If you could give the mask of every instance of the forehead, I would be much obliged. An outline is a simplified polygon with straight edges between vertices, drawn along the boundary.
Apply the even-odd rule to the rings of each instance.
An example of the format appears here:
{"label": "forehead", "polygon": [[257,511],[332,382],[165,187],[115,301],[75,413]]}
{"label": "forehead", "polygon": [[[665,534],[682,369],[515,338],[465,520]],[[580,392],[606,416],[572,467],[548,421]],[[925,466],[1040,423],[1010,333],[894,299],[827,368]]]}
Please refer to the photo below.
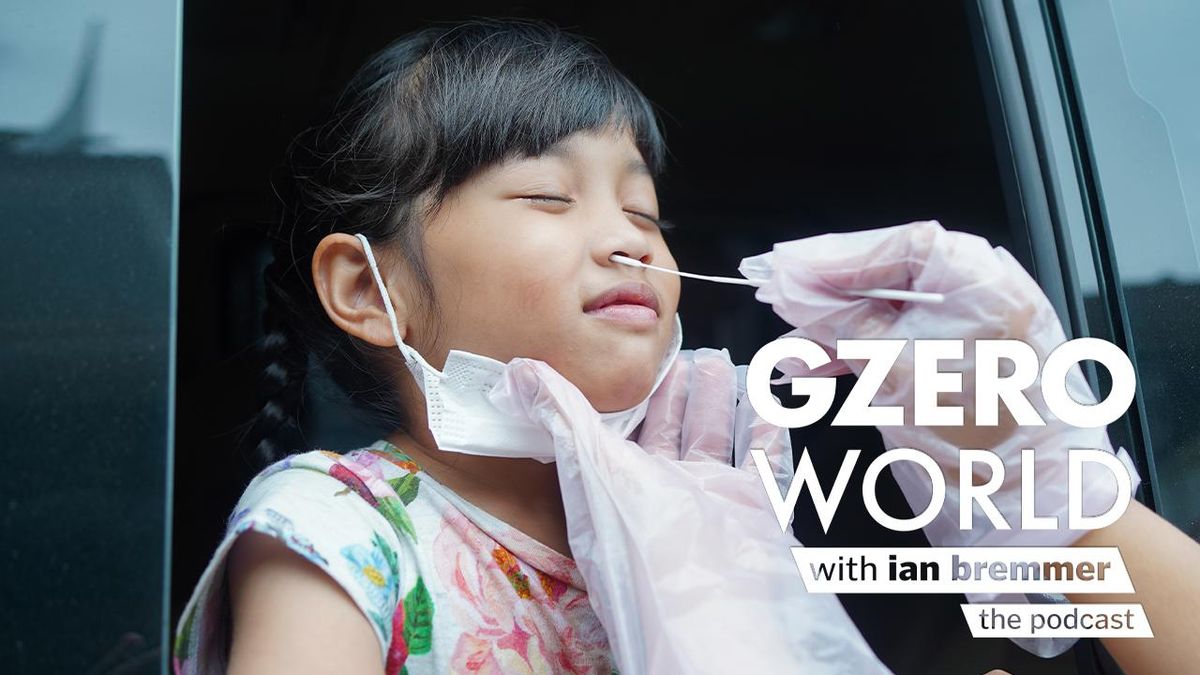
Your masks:
{"label": "forehead", "polygon": [[610,162],[618,165],[626,172],[650,175],[649,169],[636,146],[631,132],[607,129],[598,131],[590,130],[575,132],[546,150],[543,156],[557,159],[568,162],[581,163],[589,160]]}
{"label": "forehead", "polygon": [[502,165],[514,167],[532,162],[547,161],[561,164],[583,171],[595,169],[609,171],[615,169],[622,173],[651,177],[651,172],[636,145],[632,134],[629,130],[605,128],[600,130],[583,130],[572,133],[537,155],[529,156],[514,156]]}

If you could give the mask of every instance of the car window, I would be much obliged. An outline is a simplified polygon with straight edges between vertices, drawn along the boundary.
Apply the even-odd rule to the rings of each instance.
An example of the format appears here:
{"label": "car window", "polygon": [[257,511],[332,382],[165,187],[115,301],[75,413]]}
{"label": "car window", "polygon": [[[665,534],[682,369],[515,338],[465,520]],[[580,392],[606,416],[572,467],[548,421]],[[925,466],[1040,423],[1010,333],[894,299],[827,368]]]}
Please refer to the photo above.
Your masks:
{"label": "car window", "polygon": [[1162,0],[1151,4],[1129,0],[1060,0],[1056,4],[1090,163],[1097,204],[1108,236],[1115,282],[1119,285],[1130,342],[1128,348],[1137,363],[1148,468],[1154,483],[1154,503],[1158,511],[1194,537],[1200,535],[1200,402],[1194,394],[1195,377],[1200,376],[1200,181],[1200,87],[1194,86],[1200,67],[1200,48],[1192,37],[1200,22],[1200,5],[1186,0]]}
{"label": "car window", "polygon": [[178,8],[174,1],[130,0],[121,2],[4,2],[0,24],[0,197],[4,260],[0,267],[4,304],[0,317],[0,440],[5,466],[0,473],[0,587],[0,669],[14,673],[101,672],[160,673],[164,658],[173,379],[175,218],[177,186]]}

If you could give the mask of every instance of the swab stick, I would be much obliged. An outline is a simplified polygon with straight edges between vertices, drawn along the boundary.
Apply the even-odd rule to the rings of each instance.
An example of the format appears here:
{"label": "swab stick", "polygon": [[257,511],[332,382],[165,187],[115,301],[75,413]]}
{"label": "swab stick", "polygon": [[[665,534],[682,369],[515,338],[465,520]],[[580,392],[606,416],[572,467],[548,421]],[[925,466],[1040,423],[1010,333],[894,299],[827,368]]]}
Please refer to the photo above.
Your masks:
{"label": "swab stick", "polygon": [[[870,298],[916,302],[940,303],[944,301],[944,295],[940,293],[924,292],[897,289],[879,288],[870,289],[839,289],[848,294]],[[624,256],[615,253],[610,256],[611,260],[625,265],[664,272],[684,277],[720,283],[757,287],[763,284],[757,281],[742,278],[695,274],[671,269],[649,264]]]}

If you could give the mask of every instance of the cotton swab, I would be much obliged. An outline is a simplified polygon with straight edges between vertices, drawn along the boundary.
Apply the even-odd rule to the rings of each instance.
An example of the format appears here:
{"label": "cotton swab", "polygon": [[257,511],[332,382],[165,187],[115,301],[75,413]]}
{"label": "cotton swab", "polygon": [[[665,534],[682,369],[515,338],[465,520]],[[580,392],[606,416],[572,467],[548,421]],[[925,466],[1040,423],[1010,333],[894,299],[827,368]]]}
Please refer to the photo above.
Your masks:
{"label": "cotton swab", "polygon": [[[944,295],[940,293],[912,291],[908,290],[881,288],[871,289],[840,289],[845,293],[869,298],[917,302],[940,303],[944,301]],[[659,271],[677,275],[683,277],[704,280],[713,282],[756,287],[761,286],[762,282],[741,278],[696,274],[671,269],[649,264],[615,253],[610,256],[610,260],[630,266]]]}
{"label": "cotton swab", "polygon": [[673,274],[683,277],[705,280],[714,282],[758,287],[761,283],[753,280],[740,278],[704,275],[673,270],[649,264],[617,254],[611,254],[610,260],[631,266],[645,268]]}

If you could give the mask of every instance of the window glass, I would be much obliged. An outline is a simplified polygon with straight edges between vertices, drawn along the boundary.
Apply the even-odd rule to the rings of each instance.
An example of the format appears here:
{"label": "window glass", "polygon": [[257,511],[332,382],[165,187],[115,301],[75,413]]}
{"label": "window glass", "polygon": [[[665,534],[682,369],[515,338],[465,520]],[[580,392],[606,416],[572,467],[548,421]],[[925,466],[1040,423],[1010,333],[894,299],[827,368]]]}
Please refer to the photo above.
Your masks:
{"label": "window glass", "polygon": [[4,255],[0,273],[5,305],[0,322],[0,436],[5,467],[0,473],[0,586],[0,662],[6,672],[160,672],[163,666],[165,560],[172,381],[174,213],[176,175],[177,3],[145,0],[111,2],[6,0],[0,4],[0,194]]}
{"label": "window glass", "polygon": [[1098,194],[1114,252],[1116,270],[1126,306],[1148,430],[1147,447],[1155,483],[1155,503],[1162,514],[1193,536],[1200,536],[1200,407],[1193,384],[1200,373],[1200,314],[1200,162],[1200,88],[1195,87],[1195,75],[1200,69],[1200,47],[1193,38],[1194,27],[1200,24],[1200,5],[1186,0],[1162,0],[1158,2],[1063,0],[1058,5],[1093,162]]}

